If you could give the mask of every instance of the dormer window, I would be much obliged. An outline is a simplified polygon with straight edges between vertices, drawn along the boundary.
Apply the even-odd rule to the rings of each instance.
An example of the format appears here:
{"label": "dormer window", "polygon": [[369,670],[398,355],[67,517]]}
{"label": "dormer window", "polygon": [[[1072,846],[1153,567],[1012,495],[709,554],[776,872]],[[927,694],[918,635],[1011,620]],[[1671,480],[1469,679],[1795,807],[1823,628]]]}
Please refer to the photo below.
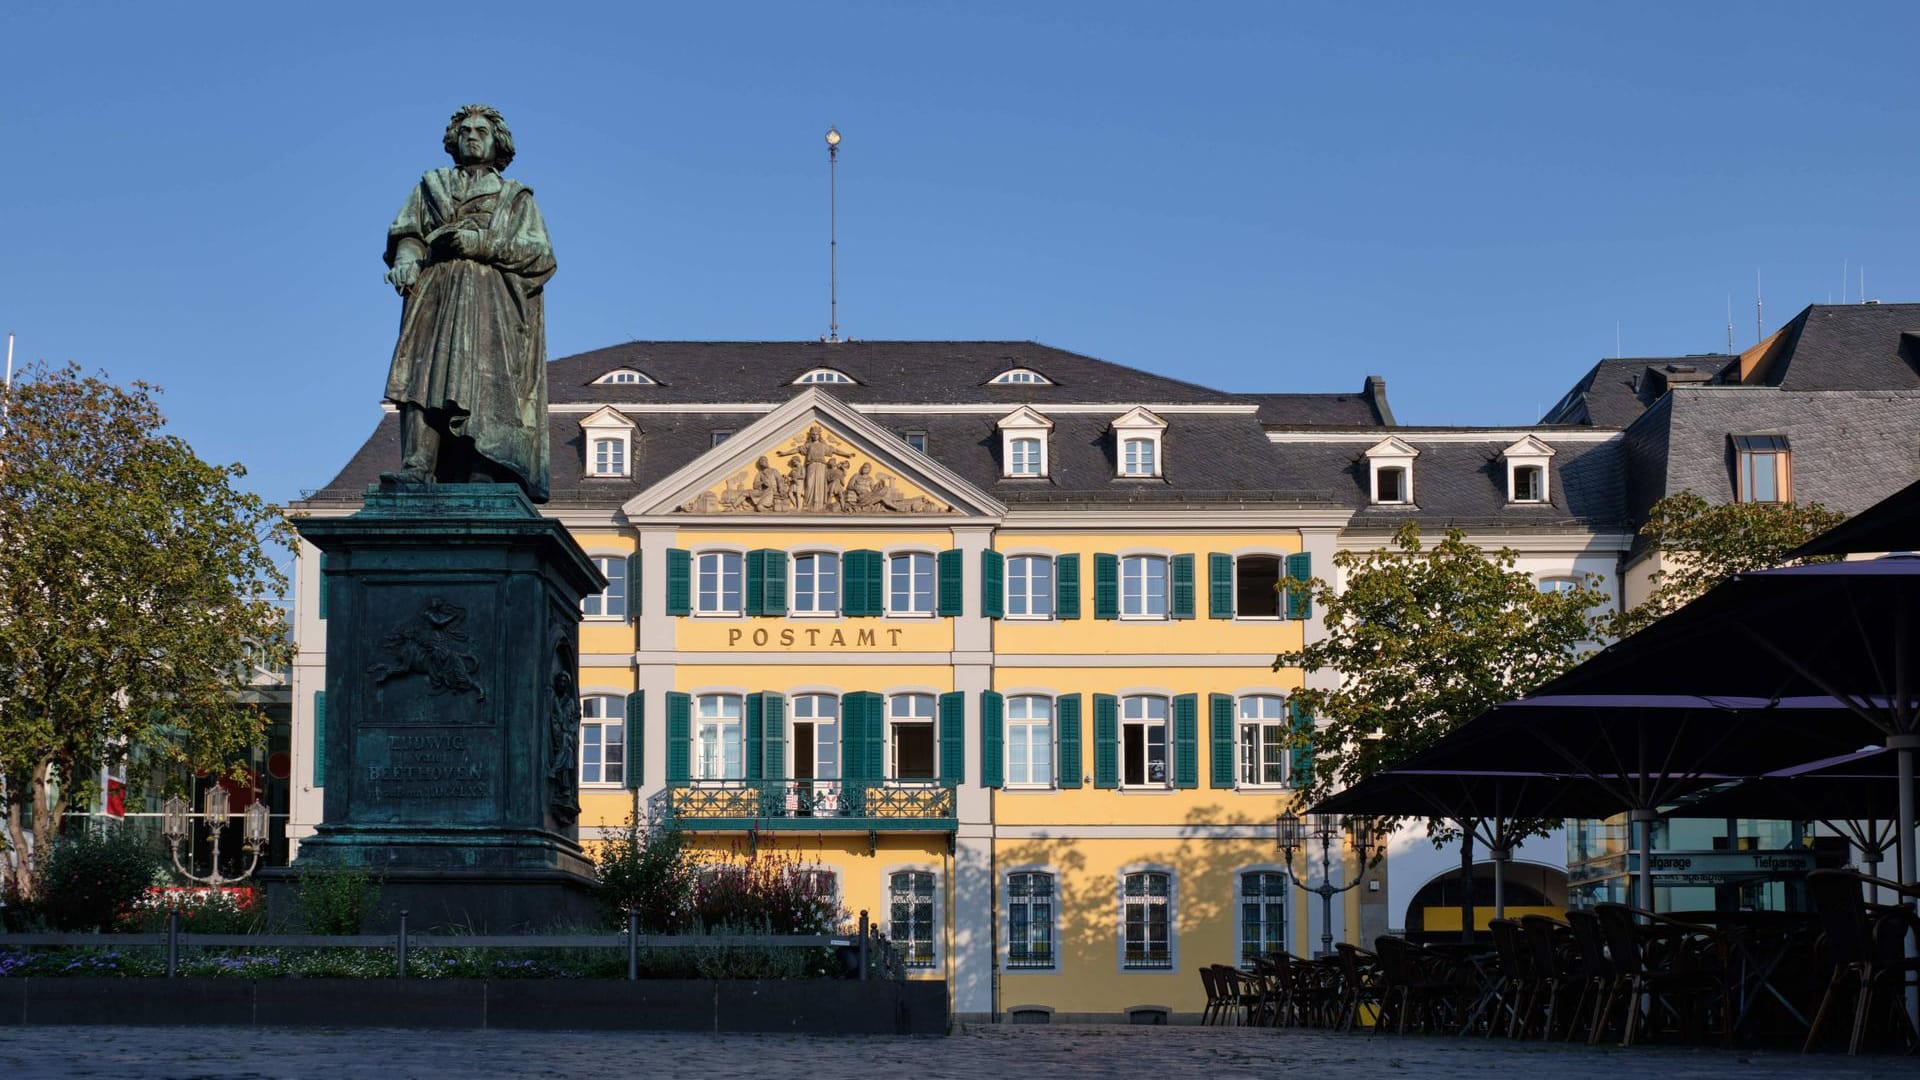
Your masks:
{"label": "dormer window", "polygon": [[592,381],[594,385],[658,385],[655,381],[642,372],[629,368],[621,368],[608,372]]}
{"label": "dormer window", "polygon": [[1117,477],[1133,479],[1157,478],[1163,475],[1162,450],[1162,437],[1167,426],[1166,421],[1144,408],[1135,408],[1114,421],[1112,426],[1115,440]]}
{"label": "dormer window", "polygon": [[581,421],[586,449],[585,474],[590,478],[624,478],[632,475],[634,435],[637,429],[633,421],[610,406],[597,411]]}
{"label": "dormer window", "polygon": [[1052,385],[1052,381],[1037,372],[1027,368],[1014,368],[1003,372],[991,379],[989,385]]}
{"label": "dormer window", "polygon": [[828,384],[851,385],[856,381],[844,373],[832,368],[821,367],[810,370],[795,380],[793,385],[819,385]]}
{"label": "dormer window", "polygon": [[1554,453],[1554,449],[1529,434],[1503,450],[1502,457],[1506,465],[1508,502],[1512,504],[1542,504],[1550,502],[1549,481],[1549,462]]}
{"label": "dormer window", "polygon": [[1413,464],[1420,451],[1397,438],[1388,438],[1368,449],[1365,454],[1369,468],[1369,487],[1370,503],[1377,505],[1406,505],[1414,502],[1413,477]]}
{"label": "dormer window", "polygon": [[1790,451],[1786,435],[1770,434],[1732,436],[1737,459],[1737,499],[1744,503],[1788,503],[1792,501]]}
{"label": "dormer window", "polygon": [[1003,477],[1026,479],[1044,478],[1049,475],[1049,438],[1053,422],[1032,408],[1022,407],[998,421],[997,426],[1002,434]]}

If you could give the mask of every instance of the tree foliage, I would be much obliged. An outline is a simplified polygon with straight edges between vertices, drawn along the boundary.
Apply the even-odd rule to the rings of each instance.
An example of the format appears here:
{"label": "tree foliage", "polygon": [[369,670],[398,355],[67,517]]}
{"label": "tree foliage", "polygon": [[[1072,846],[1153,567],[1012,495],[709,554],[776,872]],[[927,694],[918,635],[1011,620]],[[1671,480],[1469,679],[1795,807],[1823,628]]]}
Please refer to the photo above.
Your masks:
{"label": "tree foliage", "polygon": [[[1572,665],[1582,645],[1595,639],[1592,609],[1608,599],[1591,575],[1565,592],[1542,592],[1511,550],[1484,551],[1453,529],[1437,544],[1424,546],[1418,526],[1408,522],[1388,548],[1369,552],[1341,551],[1333,559],[1346,585],[1338,591],[1317,579],[1311,586],[1325,613],[1327,637],[1276,659],[1275,666],[1336,673],[1340,681],[1331,689],[1304,688],[1294,695],[1321,723],[1311,737],[1315,768],[1302,794],[1313,802],[1405,760],[1492,706],[1518,697]],[[1429,830],[1438,836],[1451,833],[1452,823],[1430,818]]]}
{"label": "tree foliage", "polygon": [[[123,388],[70,367],[31,370],[6,393],[4,432],[0,432],[0,782],[4,783],[8,843],[24,853],[29,829],[45,844],[71,801],[91,791],[102,766],[119,764],[138,745],[159,768],[225,773],[262,739],[264,716],[237,698],[255,667],[280,667],[291,657],[280,610],[270,601],[286,587],[273,555],[290,547],[290,533],[276,509],[234,486],[244,469],[205,463],[180,439],[163,433],[155,388],[139,383]],[[30,858],[14,858],[15,888],[31,896]]]}
{"label": "tree foliage", "polygon": [[1639,604],[1615,617],[1607,628],[1613,637],[1624,637],[1680,607],[1736,573],[1779,566],[1790,551],[1847,519],[1846,515],[1813,503],[1729,503],[1716,505],[1689,491],[1667,496],[1654,504],[1638,534],[1660,553],[1661,568],[1651,574],[1649,596]]}

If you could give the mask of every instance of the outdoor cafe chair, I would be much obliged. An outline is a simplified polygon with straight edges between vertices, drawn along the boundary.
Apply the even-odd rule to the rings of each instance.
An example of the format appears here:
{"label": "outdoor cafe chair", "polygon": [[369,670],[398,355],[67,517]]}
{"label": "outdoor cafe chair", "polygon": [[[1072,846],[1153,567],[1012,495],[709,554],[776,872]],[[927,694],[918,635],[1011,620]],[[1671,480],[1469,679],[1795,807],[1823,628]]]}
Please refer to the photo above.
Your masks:
{"label": "outdoor cafe chair", "polygon": [[1340,970],[1339,1006],[1340,1010],[1339,1027],[1342,1032],[1351,1032],[1362,1008],[1372,1008],[1377,1016],[1380,1006],[1379,962],[1375,954],[1352,944],[1338,943],[1335,948]]}
{"label": "outdoor cafe chair", "polygon": [[1256,968],[1266,974],[1269,980],[1268,1005],[1265,1021],[1272,1026],[1289,1026],[1298,1022],[1299,997],[1291,965],[1292,957],[1284,951],[1274,951],[1256,961]]}
{"label": "outdoor cafe chair", "polygon": [[1899,1029],[1910,1045],[1920,1044],[1920,1031],[1916,1031],[1904,1005],[1904,989],[1920,971],[1920,961],[1904,955],[1904,940],[1909,929],[1916,929],[1909,909],[1868,904],[1862,893],[1863,886],[1876,886],[1912,898],[1920,898],[1920,887],[1904,885],[1845,870],[1816,870],[1806,875],[1807,892],[1818,915],[1828,960],[1834,968],[1802,1049],[1805,1053],[1815,1046],[1837,996],[1851,989],[1854,1008],[1847,1053],[1858,1054],[1874,1018],[1873,1005],[1878,999],[1889,1022],[1897,1015]]}
{"label": "outdoor cafe chair", "polygon": [[1489,921],[1489,930],[1495,943],[1497,968],[1492,987],[1496,1009],[1487,1014],[1485,1037],[1491,1038],[1498,1028],[1502,1009],[1507,1020],[1505,1034],[1513,1036],[1523,1003],[1531,988],[1531,971],[1521,941],[1519,924],[1514,920],[1499,918]]}
{"label": "outdoor cafe chair", "polygon": [[1568,1026],[1567,1039],[1573,1040],[1577,1026],[1584,1020],[1587,1026],[1586,1041],[1591,1046],[1603,1036],[1602,1007],[1607,991],[1614,978],[1614,968],[1605,948],[1604,933],[1597,915],[1585,909],[1569,909],[1566,914],[1578,954],[1580,992]]}
{"label": "outdoor cafe chair", "polygon": [[1401,938],[1382,936],[1376,940],[1376,950],[1381,962],[1383,974],[1382,1004],[1393,1015],[1397,1033],[1406,1034],[1410,1025],[1437,1031],[1444,1029],[1463,986],[1453,964],[1442,957]]}
{"label": "outdoor cafe chair", "polygon": [[1575,950],[1570,927],[1558,920],[1539,914],[1528,914],[1520,920],[1522,944],[1533,991],[1519,1017],[1517,1038],[1526,1038],[1532,1030],[1534,1017],[1544,1011],[1540,1028],[1542,1040],[1551,1041],[1557,1029],[1556,1018],[1564,1014],[1559,1004],[1577,984],[1578,977],[1574,964]]}
{"label": "outdoor cafe chair", "polygon": [[[1725,935],[1711,927],[1681,921],[1615,902],[1595,905],[1615,974],[1601,1011],[1603,1023],[1610,1021],[1615,1003],[1625,1010],[1622,1045],[1632,1045],[1640,1038],[1641,1028],[1670,1029],[1682,1040],[1705,1034],[1709,1022],[1718,1025],[1722,1044],[1731,1045],[1734,1010],[1729,943]],[[1643,995],[1648,1003],[1644,1015],[1640,1006]]]}
{"label": "outdoor cafe chair", "polygon": [[1213,1025],[1220,1022],[1220,1017],[1226,1006],[1226,997],[1212,965],[1199,967],[1198,972],[1202,983],[1205,1000],[1201,1021],[1202,1025]]}

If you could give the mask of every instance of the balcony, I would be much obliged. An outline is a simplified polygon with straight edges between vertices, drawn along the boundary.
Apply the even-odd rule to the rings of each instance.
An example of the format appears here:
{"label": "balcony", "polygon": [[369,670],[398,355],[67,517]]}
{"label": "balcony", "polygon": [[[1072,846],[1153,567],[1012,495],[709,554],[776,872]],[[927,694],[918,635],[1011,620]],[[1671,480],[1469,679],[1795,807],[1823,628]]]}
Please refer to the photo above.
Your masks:
{"label": "balcony", "polygon": [[954,787],[933,784],[820,781],[710,781],[669,787],[648,800],[651,819],[691,830],[891,831],[954,832],[957,828]]}

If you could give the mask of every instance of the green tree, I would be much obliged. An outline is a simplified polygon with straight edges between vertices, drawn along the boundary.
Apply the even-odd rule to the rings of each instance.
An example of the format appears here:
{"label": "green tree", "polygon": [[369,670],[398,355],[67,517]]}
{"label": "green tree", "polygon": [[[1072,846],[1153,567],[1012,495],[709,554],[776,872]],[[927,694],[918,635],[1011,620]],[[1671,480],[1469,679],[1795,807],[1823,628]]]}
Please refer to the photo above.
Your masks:
{"label": "green tree", "polygon": [[273,556],[290,548],[290,532],[275,507],[234,487],[244,469],[205,463],[179,438],[165,434],[154,387],[139,383],[123,388],[69,367],[31,370],[0,399],[5,418],[0,437],[0,770],[16,892],[33,896],[32,859],[23,857],[30,829],[43,848],[53,842],[69,803],[92,792],[102,765],[118,765],[136,745],[159,767],[220,773],[232,769],[263,737],[264,715],[238,697],[255,667],[279,667],[291,658],[274,598],[286,588]]}
{"label": "green tree", "polygon": [[[1485,551],[1451,529],[1439,543],[1425,547],[1417,524],[1407,523],[1388,547],[1372,552],[1341,551],[1333,559],[1346,585],[1338,591],[1317,580],[1309,585],[1325,615],[1326,637],[1277,658],[1274,666],[1337,674],[1334,687],[1297,690],[1293,699],[1320,723],[1310,737],[1314,769],[1303,780],[1304,801],[1312,802],[1397,765],[1494,705],[1519,697],[1574,663],[1582,646],[1596,638],[1593,609],[1610,599],[1591,575],[1564,592],[1542,592],[1511,550]],[[1462,836],[1462,869],[1471,868],[1473,838],[1481,823],[1428,818],[1426,827],[1436,840]],[[1481,834],[1482,843],[1510,843],[1545,830],[1551,822],[1507,822],[1504,835]],[[1385,831],[1399,819],[1382,817],[1376,824]]]}
{"label": "green tree", "polygon": [[1642,602],[1614,617],[1607,628],[1612,637],[1624,637],[1678,608],[1734,574],[1779,566],[1787,553],[1845,520],[1847,516],[1814,503],[1731,503],[1715,505],[1689,491],[1667,496],[1654,504],[1638,533],[1660,556],[1661,567],[1650,575],[1650,593]]}

